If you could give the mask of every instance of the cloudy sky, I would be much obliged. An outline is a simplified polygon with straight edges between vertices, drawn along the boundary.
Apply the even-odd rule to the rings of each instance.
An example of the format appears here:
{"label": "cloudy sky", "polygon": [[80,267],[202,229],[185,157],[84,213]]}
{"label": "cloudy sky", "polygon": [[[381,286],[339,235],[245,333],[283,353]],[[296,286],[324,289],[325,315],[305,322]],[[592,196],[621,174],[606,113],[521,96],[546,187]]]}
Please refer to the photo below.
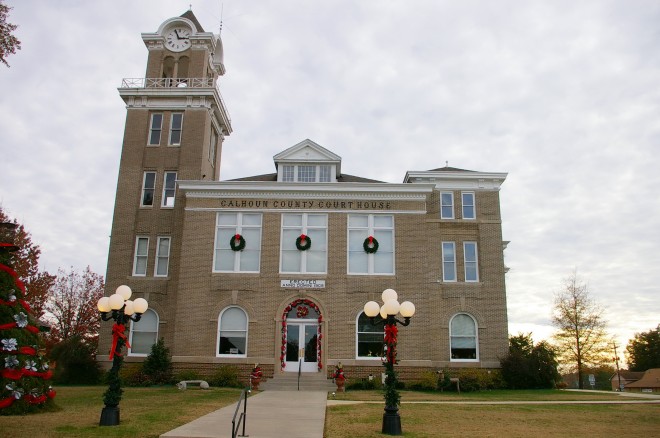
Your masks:
{"label": "cloudy sky", "polygon": [[446,165],[480,171],[509,172],[501,191],[504,239],[510,241],[506,254],[510,333],[532,332],[537,340],[549,335],[553,295],[575,268],[589,287],[592,295],[605,309],[610,331],[622,345],[636,332],[647,331],[660,323],[660,202],[657,194],[660,189],[660,3],[656,1],[439,1],[327,0],[323,2],[276,0],[112,0],[7,0],[23,49],[8,58],[11,68],[0,66],[0,151],[3,157],[0,175],[0,205],[26,225],[42,249],[42,266],[49,271],[71,267],[105,271],[125,113],[117,88],[123,78],[143,78],[148,54],[139,33],[156,31],[162,21],[185,12],[190,5],[206,31],[219,32],[222,2],[226,74],[219,85],[232,117],[234,131],[224,144],[221,179],[273,172],[272,156],[307,137],[341,156],[345,173],[392,182],[401,182],[407,170],[426,170]]}

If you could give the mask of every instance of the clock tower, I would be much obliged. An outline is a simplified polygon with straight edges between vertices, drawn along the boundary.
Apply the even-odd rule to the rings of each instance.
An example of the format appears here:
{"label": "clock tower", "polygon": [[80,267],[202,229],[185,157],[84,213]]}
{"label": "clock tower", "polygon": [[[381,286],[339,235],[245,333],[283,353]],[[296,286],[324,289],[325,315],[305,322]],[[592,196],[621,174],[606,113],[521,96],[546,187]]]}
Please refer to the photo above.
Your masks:
{"label": "clock tower", "polygon": [[[148,338],[150,332],[156,333],[167,340],[173,339],[175,317],[170,310],[176,306],[180,254],[185,202],[178,190],[177,181],[215,181],[219,179],[222,143],[232,131],[230,117],[219,90],[219,79],[225,72],[221,37],[204,30],[192,11],[188,10],[183,15],[165,20],[154,33],[141,33],[148,52],[145,78],[125,78],[118,90],[127,110],[115,204],[106,278],[107,295],[112,294],[119,285],[127,284],[134,290],[134,298],[143,297],[149,301],[151,312],[146,312],[140,325],[144,330],[137,337],[131,330],[132,346],[126,360],[140,360],[149,353],[142,345],[151,345],[154,340]],[[110,344],[109,328],[102,327],[99,352],[107,351]],[[99,361],[107,361],[107,355],[100,354]]]}

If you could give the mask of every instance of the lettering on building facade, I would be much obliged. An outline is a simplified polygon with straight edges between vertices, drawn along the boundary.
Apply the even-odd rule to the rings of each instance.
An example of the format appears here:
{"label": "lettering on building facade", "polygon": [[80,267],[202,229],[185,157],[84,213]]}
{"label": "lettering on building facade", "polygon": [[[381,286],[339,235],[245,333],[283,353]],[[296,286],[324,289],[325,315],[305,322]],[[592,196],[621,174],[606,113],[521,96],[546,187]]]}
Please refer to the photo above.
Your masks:
{"label": "lettering on building facade", "polygon": [[259,200],[221,199],[219,203],[221,208],[263,208],[286,209],[333,209],[342,210],[346,209],[353,210],[358,210],[362,209],[369,210],[391,210],[392,206],[390,202],[382,201],[349,201],[303,200]]}
{"label": "lettering on building facade", "polygon": [[325,288],[325,280],[315,280],[293,279],[288,280],[281,280],[281,287],[284,288],[307,289],[320,289]]}

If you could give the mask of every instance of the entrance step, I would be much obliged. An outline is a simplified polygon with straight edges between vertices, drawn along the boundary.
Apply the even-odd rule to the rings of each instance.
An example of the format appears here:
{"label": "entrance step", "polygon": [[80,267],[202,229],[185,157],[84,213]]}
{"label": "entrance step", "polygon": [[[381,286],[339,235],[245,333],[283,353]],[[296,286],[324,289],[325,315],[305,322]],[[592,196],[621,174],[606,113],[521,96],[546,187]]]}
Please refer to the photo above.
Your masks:
{"label": "entrance step", "polygon": [[[331,379],[327,379],[326,372],[315,372],[311,373],[300,373],[300,391],[332,391],[336,390],[336,386]],[[284,372],[282,373],[276,373],[273,378],[262,382],[260,386],[260,390],[280,391],[294,391],[298,390],[298,372]]]}

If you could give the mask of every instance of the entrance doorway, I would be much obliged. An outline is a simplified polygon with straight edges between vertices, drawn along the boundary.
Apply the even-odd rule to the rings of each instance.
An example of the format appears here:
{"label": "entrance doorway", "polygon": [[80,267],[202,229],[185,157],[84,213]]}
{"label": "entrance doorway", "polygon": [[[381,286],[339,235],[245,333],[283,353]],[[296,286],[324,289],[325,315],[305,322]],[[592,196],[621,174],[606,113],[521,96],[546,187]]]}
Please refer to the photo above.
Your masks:
{"label": "entrance doorway", "polygon": [[318,372],[318,323],[312,323],[308,321],[302,322],[287,321],[287,336],[285,361],[286,365],[284,370],[288,372]]}

